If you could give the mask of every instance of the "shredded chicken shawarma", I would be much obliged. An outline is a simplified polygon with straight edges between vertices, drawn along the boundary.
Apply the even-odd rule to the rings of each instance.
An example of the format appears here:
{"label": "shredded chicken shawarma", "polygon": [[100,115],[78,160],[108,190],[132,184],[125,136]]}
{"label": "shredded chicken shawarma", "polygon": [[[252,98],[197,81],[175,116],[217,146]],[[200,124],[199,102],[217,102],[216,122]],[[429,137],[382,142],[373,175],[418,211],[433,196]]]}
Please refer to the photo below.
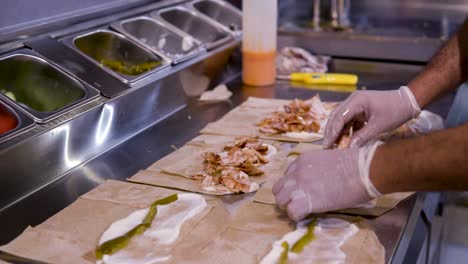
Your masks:
{"label": "shredded chicken shawarma", "polygon": [[284,105],[282,111],[275,111],[268,117],[259,122],[257,125],[263,133],[270,135],[275,135],[290,132],[323,133],[329,116],[332,111],[336,106],[336,104],[330,103],[325,103],[321,101],[319,96],[317,95],[306,101],[298,99],[293,100],[290,104]]}
{"label": "shredded chicken shawarma", "polygon": [[270,162],[266,157],[270,147],[255,138],[243,137],[237,139],[234,143],[225,146],[222,153],[210,152],[203,153],[203,173],[196,174],[192,177],[199,182],[202,187],[213,187],[216,189],[227,189],[232,192],[250,192],[254,183],[250,180],[250,176],[257,176],[265,173],[260,167]]}

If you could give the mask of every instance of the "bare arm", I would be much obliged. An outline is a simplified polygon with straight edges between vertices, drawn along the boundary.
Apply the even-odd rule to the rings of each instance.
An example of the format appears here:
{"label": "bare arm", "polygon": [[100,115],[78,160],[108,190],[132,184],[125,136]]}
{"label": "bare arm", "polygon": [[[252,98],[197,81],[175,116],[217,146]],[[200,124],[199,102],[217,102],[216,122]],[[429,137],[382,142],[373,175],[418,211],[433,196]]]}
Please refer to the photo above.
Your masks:
{"label": "bare arm", "polygon": [[450,129],[419,137],[391,142],[380,146],[377,150],[372,161],[370,171],[370,178],[378,190],[384,193],[407,191],[429,191],[468,190],[468,124],[459,127]]}
{"label": "bare arm", "polygon": [[408,85],[397,90],[387,91],[356,91],[332,113],[325,129],[324,149],[331,149],[346,125],[355,121],[366,123],[363,128],[355,132],[350,141],[351,146],[363,146],[378,135],[395,129],[416,115],[420,109],[425,107],[439,96],[458,87],[468,76],[468,18],[463,25],[455,35],[451,37],[442,49],[435,55],[431,61]]}
{"label": "bare arm", "polygon": [[417,75],[408,85],[413,93],[420,107],[423,108],[432,101],[444,93],[457,88],[468,76],[468,19],[467,19],[457,33],[451,37],[441,50],[436,54],[422,72]]}

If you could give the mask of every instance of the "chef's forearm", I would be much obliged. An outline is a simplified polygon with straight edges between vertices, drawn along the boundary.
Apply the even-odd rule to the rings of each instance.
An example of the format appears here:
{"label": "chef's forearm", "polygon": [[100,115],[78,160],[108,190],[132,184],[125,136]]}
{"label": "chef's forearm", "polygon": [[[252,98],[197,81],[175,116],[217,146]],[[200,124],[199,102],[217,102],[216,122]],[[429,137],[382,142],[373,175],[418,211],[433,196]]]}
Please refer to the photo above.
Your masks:
{"label": "chef's forearm", "polygon": [[377,150],[371,163],[370,174],[371,180],[379,191],[386,193],[408,191],[435,191],[458,190],[468,190],[468,124],[462,126],[419,137],[391,142],[380,146]]}
{"label": "chef's forearm", "polygon": [[428,64],[408,85],[408,86],[413,92],[420,107],[423,108],[432,101],[444,93],[457,88],[467,77],[468,69],[468,18],[457,33],[452,36],[442,48],[431,60]]}

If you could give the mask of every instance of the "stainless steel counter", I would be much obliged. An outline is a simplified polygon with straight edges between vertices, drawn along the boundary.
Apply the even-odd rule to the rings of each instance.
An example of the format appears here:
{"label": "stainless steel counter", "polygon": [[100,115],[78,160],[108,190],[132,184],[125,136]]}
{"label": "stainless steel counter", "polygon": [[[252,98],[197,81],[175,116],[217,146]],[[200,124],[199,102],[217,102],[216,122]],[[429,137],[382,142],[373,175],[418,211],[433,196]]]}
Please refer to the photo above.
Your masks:
{"label": "stainless steel counter", "polygon": [[335,31],[331,30],[329,11],[329,1],[322,1],[321,29],[317,30],[312,26],[313,8],[313,1],[295,1],[285,0],[280,3],[280,41],[285,41],[293,45],[306,48],[321,54],[328,54],[336,56],[422,62],[428,61],[444,42],[462,23],[465,17],[468,6],[465,1],[451,0],[447,1],[427,0],[423,1],[417,0],[403,0],[383,1],[359,0],[351,1],[349,18],[351,25],[350,29],[342,31]]}
{"label": "stainless steel counter", "polygon": [[[107,179],[124,180],[172,151],[174,146],[179,147],[197,135],[198,131],[208,123],[216,120],[250,96],[291,99],[296,97],[305,98],[315,95],[318,91],[301,87],[294,88],[287,82],[278,83],[272,86],[256,88],[244,86],[239,77],[227,85],[233,93],[231,101],[212,104],[201,103],[190,97],[185,97],[186,103],[185,107],[137,134],[131,136],[122,143],[101,154],[90,159],[57,177],[42,188],[0,212],[0,245],[16,237],[26,226],[38,224],[76,200],[79,196],[93,188]],[[424,219],[435,211],[436,201],[427,199],[426,194],[419,194],[403,202],[395,209],[380,217],[368,219],[386,250],[386,260],[390,263],[412,262],[414,255],[405,254],[408,252],[419,253],[427,233]],[[405,83],[420,70],[419,66],[344,60],[335,60],[332,68],[339,72],[353,72],[360,75],[359,88],[376,89],[393,89]],[[238,206],[252,199],[252,195],[231,195],[223,198],[224,203],[232,213]],[[430,109],[445,116],[453,96],[449,95],[432,105]],[[341,101],[350,94],[337,92],[319,91],[321,98],[327,101]]]}

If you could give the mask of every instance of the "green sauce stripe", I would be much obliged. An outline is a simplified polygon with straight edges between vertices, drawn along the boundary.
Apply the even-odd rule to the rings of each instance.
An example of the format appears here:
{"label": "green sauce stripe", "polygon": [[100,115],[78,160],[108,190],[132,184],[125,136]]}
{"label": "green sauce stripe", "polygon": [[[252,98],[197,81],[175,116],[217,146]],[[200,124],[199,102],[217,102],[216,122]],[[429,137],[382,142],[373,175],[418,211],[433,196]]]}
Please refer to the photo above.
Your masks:
{"label": "green sauce stripe", "polygon": [[288,262],[288,258],[289,246],[288,242],[284,241],[281,245],[283,248],[283,250],[278,261],[278,264],[286,264]]}
{"label": "green sauce stripe", "polygon": [[157,200],[150,205],[149,211],[145,217],[142,223],[138,225],[123,235],[110,240],[105,242],[96,248],[96,257],[99,261],[106,254],[111,255],[122,249],[126,247],[130,241],[133,236],[139,235],[143,233],[150,227],[152,222],[157,214],[157,205],[166,205],[176,201],[178,197],[177,193],[169,196],[162,199]]}
{"label": "green sauce stripe", "polygon": [[316,225],[317,219],[313,219],[309,224],[307,227],[307,232],[292,246],[291,251],[297,254],[300,254],[303,250],[305,246],[306,246],[315,239],[314,233],[314,229]]}

